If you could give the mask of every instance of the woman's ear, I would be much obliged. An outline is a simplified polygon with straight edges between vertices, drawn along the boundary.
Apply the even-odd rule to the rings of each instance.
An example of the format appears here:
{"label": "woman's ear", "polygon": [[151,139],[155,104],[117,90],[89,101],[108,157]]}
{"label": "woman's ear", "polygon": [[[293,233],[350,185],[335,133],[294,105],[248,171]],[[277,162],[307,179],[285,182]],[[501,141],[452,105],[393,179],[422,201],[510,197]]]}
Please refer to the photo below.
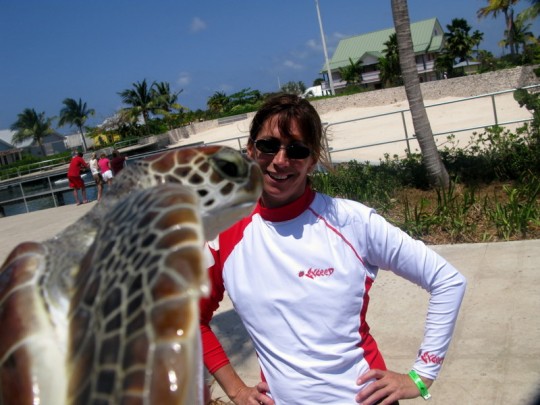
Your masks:
{"label": "woman's ear", "polygon": [[312,161],[308,170],[308,174],[312,174],[315,169],[317,166],[318,160],[316,159],[312,156],[311,156],[308,158]]}
{"label": "woman's ear", "polygon": [[253,142],[248,142],[247,147],[246,145],[247,156],[254,160],[255,160],[256,157],[254,151],[254,146]]}

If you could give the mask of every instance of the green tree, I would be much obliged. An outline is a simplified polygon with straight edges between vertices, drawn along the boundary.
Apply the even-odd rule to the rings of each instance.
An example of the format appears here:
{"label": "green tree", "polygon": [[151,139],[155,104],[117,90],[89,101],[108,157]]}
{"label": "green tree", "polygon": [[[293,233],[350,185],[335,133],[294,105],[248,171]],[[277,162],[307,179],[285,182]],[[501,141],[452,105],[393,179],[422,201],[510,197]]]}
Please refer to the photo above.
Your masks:
{"label": "green tree", "polygon": [[473,48],[475,48],[477,58],[480,51],[479,47],[481,42],[482,42],[485,34],[477,30],[476,30],[472,33],[471,37]]}
{"label": "green tree", "polygon": [[349,65],[342,67],[338,69],[342,80],[343,80],[349,85],[357,85],[361,83],[362,79],[361,72],[362,74],[362,61],[358,59],[355,63],[350,57],[349,59]]}
{"label": "green tree", "polygon": [[[534,34],[531,30],[532,24],[527,22],[528,20],[527,15],[520,13],[516,18],[514,22],[514,35],[513,39],[516,52],[519,53],[521,45],[523,52],[528,45],[536,44],[538,42]],[[509,46],[506,39],[503,40],[498,43],[502,46],[507,47]],[[508,34],[505,30],[505,38],[509,37]]]}
{"label": "green tree", "polygon": [[169,82],[155,82],[152,87],[151,92],[153,92],[152,97],[154,100],[154,104],[153,108],[159,113],[166,115],[171,113],[175,110],[180,112],[184,110],[184,107],[178,103],[178,96],[182,93],[183,89],[179,91],[175,92],[171,92]]}
{"label": "green tree", "polygon": [[29,139],[35,141],[39,146],[43,156],[46,156],[43,140],[46,136],[54,132],[51,125],[52,119],[50,118],[46,118],[44,112],[38,114],[34,109],[26,108],[17,117],[17,121],[11,125],[10,129],[15,132],[12,138],[12,143],[15,145],[20,144]]}
{"label": "green tree", "polygon": [[454,18],[449,25],[446,26],[448,31],[446,38],[445,46],[450,56],[459,62],[468,62],[472,54],[472,52],[475,42],[469,34],[471,27],[465,19],[461,18]]}
{"label": "green tree", "polygon": [[384,87],[391,87],[403,85],[401,74],[401,68],[399,62],[399,53],[396,33],[389,35],[389,39],[384,44],[385,48],[383,50],[384,57],[380,58],[379,59],[380,80],[384,85]]}
{"label": "green tree", "polygon": [[296,82],[290,81],[281,86],[281,91],[287,93],[299,95],[303,94],[306,89],[306,88],[305,84],[301,81]]}
{"label": "green tree", "polygon": [[155,98],[156,94],[153,90],[154,82],[149,86],[145,78],[142,82],[137,82],[132,84],[133,88],[124,90],[118,93],[121,97],[123,103],[132,106],[127,109],[133,117],[138,117],[142,115],[145,126],[150,118],[150,114],[157,108],[158,103]]}
{"label": "green tree", "polygon": [[479,9],[476,14],[480,18],[484,18],[491,15],[495,19],[500,13],[504,14],[506,27],[505,36],[506,43],[510,49],[511,55],[516,55],[516,51],[514,37],[515,30],[514,21],[514,11],[513,6],[517,4],[520,0],[486,0],[488,5]]}
{"label": "green tree", "polygon": [[225,111],[230,101],[229,97],[223,92],[216,91],[212,96],[207,99],[207,105],[210,111],[216,113],[220,113]]}
{"label": "green tree", "polygon": [[443,48],[440,53],[436,56],[435,61],[435,68],[440,75],[444,75],[447,77],[455,77],[456,75],[454,72],[454,64],[455,60],[454,56],[450,54],[449,50],[447,48]]}
{"label": "green tree", "polygon": [[88,108],[86,102],[83,103],[81,99],[77,101],[71,98],[67,98],[63,100],[64,107],[61,110],[58,125],[63,126],[67,124],[71,126],[76,126],[80,132],[83,143],[84,152],[88,151],[85,138],[84,125],[87,119],[95,114],[95,110]]}
{"label": "green tree", "polygon": [[391,0],[392,13],[396,32],[398,45],[400,62],[406,94],[411,112],[416,137],[418,140],[422,155],[422,159],[431,182],[438,186],[448,187],[449,183],[449,176],[437,149],[430,124],[423,101],[411,34],[408,7],[406,0]]}
{"label": "green tree", "polygon": [[183,119],[183,114],[185,110],[185,107],[178,103],[178,97],[182,90],[173,93],[170,89],[170,86],[168,82],[155,82],[151,90],[154,94],[152,96],[154,100],[153,112],[162,116],[169,130],[180,125]]}
{"label": "green tree", "polygon": [[528,8],[522,11],[520,14],[522,14],[524,18],[529,19],[533,19],[537,18],[540,13],[540,0],[529,0],[530,4],[531,2],[531,7]]}
{"label": "green tree", "polygon": [[230,110],[237,106],[254,105],[263,98],[259,90],[251,90],[250,88],[246,88],[230,95],[229,98],[230,104],[229,102]]}
{"label": "green tree", "polygon": [[477,57],[479,64],[480,62],[479,71],[481,73],[498,70],[497,69],[497,60],[491,52],[484,50],[480,50],[478,53]]}

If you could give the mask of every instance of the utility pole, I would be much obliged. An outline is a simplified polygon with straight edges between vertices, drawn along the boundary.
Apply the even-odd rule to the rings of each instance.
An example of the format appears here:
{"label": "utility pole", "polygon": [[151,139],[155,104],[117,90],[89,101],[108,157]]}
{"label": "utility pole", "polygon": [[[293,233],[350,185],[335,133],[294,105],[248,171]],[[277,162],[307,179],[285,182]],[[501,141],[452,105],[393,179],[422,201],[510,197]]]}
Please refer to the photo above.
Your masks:
{"label": "utility pole", "polygon": [[325,60],[326,67],[327,71],[331,94],[335,96],[332,74],[331,72],[329,63],[325,37],[322,22],[319,6],[318,0],[315,0],[320,30]]}

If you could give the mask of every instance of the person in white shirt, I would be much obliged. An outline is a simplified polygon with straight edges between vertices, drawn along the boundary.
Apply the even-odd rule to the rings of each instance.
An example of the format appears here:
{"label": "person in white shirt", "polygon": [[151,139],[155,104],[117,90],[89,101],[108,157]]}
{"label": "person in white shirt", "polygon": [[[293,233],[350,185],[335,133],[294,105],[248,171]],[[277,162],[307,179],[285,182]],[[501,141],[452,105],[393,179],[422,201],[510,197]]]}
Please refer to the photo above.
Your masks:
{"label": "person in white shirt", "polygon": [[[313,106],[306,100],[294,95],[282,94],[269,99],[259,110],[252,121],[246,153],[261,166],[264,177],[263,193],[252,214],[234,225],[207,244],[210,264],[211,296],[201,301],[201,328],[205,366],[235,404],[396,404],[397,400],[429,396],[429,388],[439,372],[449,347],[467,281],[455,268],[429,248],[390,224],[372,209],[358,202],[332,197],[316,192],[311,188],[308,176],[323,158],[323,131],[320,118]],[[431,294],[423,339],[418,353],[411,353],[411,373],[403,374],[388,370],[366,321],[370,289],[380,269],[386,269],[422,287]],[[253,387],[246,385],[234,370],[209,323],[226,290],[253,342],[261,368],[261,382]]]}
{"label": "person in white shirt", "polygon": [[98,160],[97,155],[94,151],[91,156],[91,158],[89,162],[90,169],[96,185],[97,191],[97,202],[100,202],[102,196],[103,184],[103,179],[99,170]]}

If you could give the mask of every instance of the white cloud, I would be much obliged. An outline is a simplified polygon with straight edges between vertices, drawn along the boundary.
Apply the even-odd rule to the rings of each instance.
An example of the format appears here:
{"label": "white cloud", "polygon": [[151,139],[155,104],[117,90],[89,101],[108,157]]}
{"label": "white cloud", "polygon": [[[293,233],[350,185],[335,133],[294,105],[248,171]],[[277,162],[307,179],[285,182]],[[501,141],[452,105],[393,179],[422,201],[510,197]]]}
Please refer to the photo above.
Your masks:
{"label": "white cloud", "polygon": [[291,60],[286,60],[283,62],[283,66],[290,69],[297,70],[301,70],[305,67],[304,66],[295,62]]}
{"label": "white cloud", "polygon": [[205,21],[198,17],[194,17],[191,22],[190,27],[190,31],[193,33],[199,32],[205,30],[207,27],[207,25]]}
{"label": "white cloud", "polygon": [[190,84],[191,82],[191,77],[189,73],[187,72],[180,72],[179,76],[176,82],[178,84],[181,86],[185,86]]}
{"label": "white cloud", "polygon": [[315,40],[313,39],[309,39],[306,44],[307,48],[318,51],[321,49],[322,49],[322,45]]}

